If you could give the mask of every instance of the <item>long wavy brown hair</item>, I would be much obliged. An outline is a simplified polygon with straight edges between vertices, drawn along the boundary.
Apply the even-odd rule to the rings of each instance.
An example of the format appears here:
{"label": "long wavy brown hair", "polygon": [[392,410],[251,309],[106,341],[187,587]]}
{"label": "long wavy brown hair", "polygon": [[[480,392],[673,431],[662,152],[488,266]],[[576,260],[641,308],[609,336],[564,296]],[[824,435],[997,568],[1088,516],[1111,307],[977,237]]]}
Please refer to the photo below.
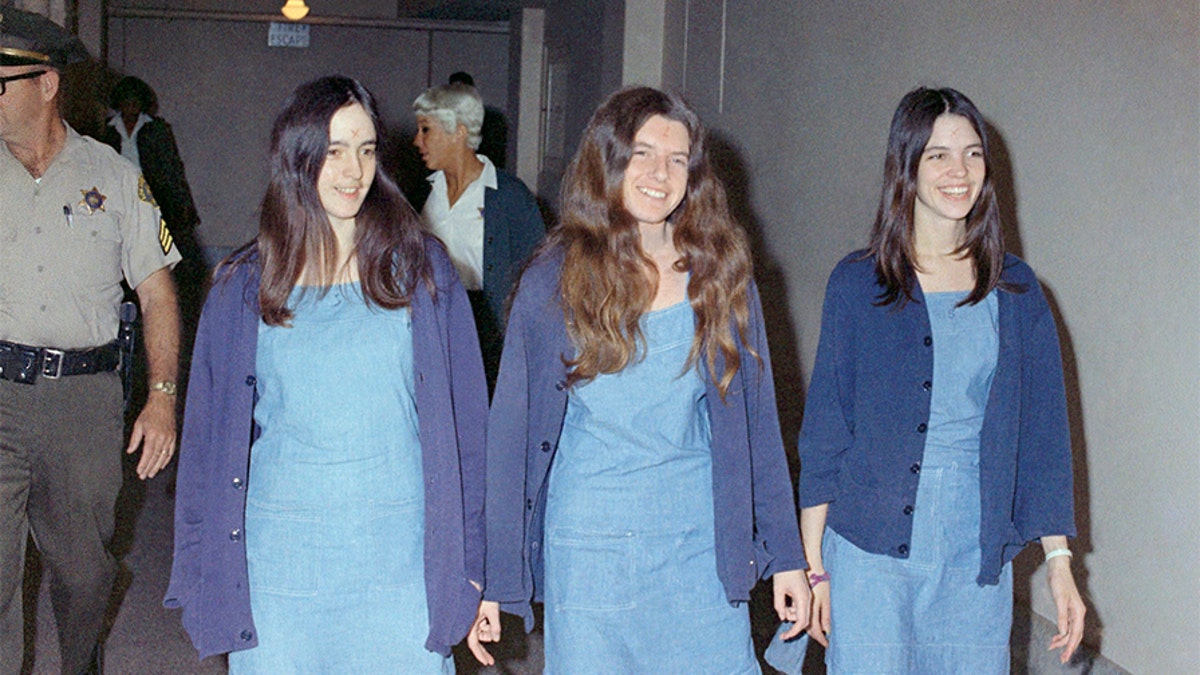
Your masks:
{"label": "long wavy brown hair", "polygon": [[[384,139],[374,97],[357,81],[343,76],[326,76],[298,86],[276,119],[271,133],[270,180],[261,207],[259,236],[248,248],[257,250],[262,276],[258,297],[261,316],[268,325],[287,325],[294,314],[286,302],[305,270],[329,284],[336,276],[337,242],[316,187],[328,151],[330,122],[336,112],[351,104],[361,104],[373,122],[379,143]],[[418,216],[382,167],[377,167],[375,177],[355,222],[354,257],[357,261],[362,292],[368,302],[390,310],[408,306],[417,283],[424,282],[433,294],[432,270],[427,259]],[[231,259],[238,262],[254,258],[236,253]]]}
{"label": "long wavy brown hair", "polygon": [[877,282],[882,288],[877,304],[901,306],[913,298],[916,264],[914,241],[914,212],[919,164],[937,118],[944,114],[960,115],[968,120],[981,140],[986,173],[977,200],[967,216],[964,241],[957,252],[971,258],[976,278],[974,288],[960,304],[975,304],[982,300],[996,287],[1019,293],[1023,287],[1002,281],[1004,250],[999,207],[994,186],[990,142],[983,116],[971,100],[952,88],[933,89],[921,87],[911,91],[902,98],[894,114],[890,128],[881,197],[869,245],[864,254],[875,257]]}
{"label": "long wavy brown hair", "polygon": [[[684,198],[669,219],[673,226],[673,243],[680,256],[674,268],[690,274],[686,293],[696,315],[695,335],[687,362],[689,368],[703,360],[723,399],[741,364],[737,341],[745,342],[749,314],[747,296],[753,273],[746,235],[729,214],[724,188],[712,172],[706,148],[706,132],[696,114],[680,96],[646,87],[632,87],[615,92],[594,113],[576,154],[565,174],[560,195],[560,223],[548,234],[547,248],[560,247],[564,255],[560,288],[570,334],[578,355],[567,360],[569,384],[590,380],[600,374],[618,372],[641,357],[645,343],[638,320],[650,307],[657,291],[658,273],[653,261],[642,251],[638,223],[623,205],[622,184],[636,134],[649,118],[657,115],[684,124],[690,141],[687,188]],[[718,356],[723,369],[718,373]]]}

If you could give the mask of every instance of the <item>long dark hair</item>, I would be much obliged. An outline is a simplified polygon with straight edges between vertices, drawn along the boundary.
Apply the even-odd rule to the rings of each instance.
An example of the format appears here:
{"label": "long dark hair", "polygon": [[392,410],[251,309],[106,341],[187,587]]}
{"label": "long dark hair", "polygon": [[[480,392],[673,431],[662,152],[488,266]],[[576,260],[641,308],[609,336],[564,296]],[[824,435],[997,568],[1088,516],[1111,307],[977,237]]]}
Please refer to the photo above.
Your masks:
{"label": "long dark hair", "polygon": [[969,98],[952,88],[931,89],[922,87],[911,91],[902,98],[892,119],[885,162],[882,192],[867,254],[875,257],[877,281],[882,288],[878,301],[878,305],[903,304],[913,298],[916,264],[914,244],[914,211],[919,163],[937,118],[944,114],[960,115],[968,120],[981,140],[986,173],[977,200],[967,215],[964,242],[956,252],[971,258],[975,273],[975,286],[961,304],[973,304],[982,300],[997,286],[1010,290],[1020,290],[1002,282],[1004,251],[1000,222],[1000,213],[993,182],[990,144],[983,116]]}
{"label": "long dark hair", "polygon": [[[547,247],[561,247],[564,252],[561,292],[568,319],[568,330],[579,353],[568,362],[570,383],[589,380],[599,374],[618,372],[637,358],[641,335],[638,319],[649,309],[657,290],[657,268],[642,250],[637,222],[623,205],[622,186],[636,134],[649,118],[658,115],[685,125],[690,142],[687,190],[683,199],[669,219],[673,226],[673,242],[680,256],[674,267],[690,273],[687,294],[696,314],[696,329],[689,359],[689,368],[702,357],[723,398],[741,364],[735,338],[744,343],[748,320],[747,290],[753,274],[746,235],[730,216],[723,187],[712,172],[706,148],[706,131],[695,113],[680,96],[645,87],[632,87],[615,92],[595,112],[564,178],[560,196],[560,222],[548,236]],[[723,373],[715,372],[718,353],[724,362]]]}
{"label": "long dark hair", "polygon": [[[251,247],[256,248],[263,275],[258,296],[261,315],[268,325],[287,325],[293,314],[286,304],[290,294],[306,269],[327,284],[336,277],[337,243],[316,187],[328,150],[330,122],[336,112],[349,105],[360,103],[372,120],[379,143],[384,139],[374,98],[359,82],[344,76],[328,76],[300,85],[289,98],[272,126],[270,157],[270,180],[261,207],[259,234]],[[385,170],[377,166],[374,180],[355,221],[354,257],[358,266],[361,288],[366,301],[390,310],[408,305],[417,282],[424,281],[433,293],[432,271],[426,255],[418,217]],[[248,259],[235,253],[236,261]]]}

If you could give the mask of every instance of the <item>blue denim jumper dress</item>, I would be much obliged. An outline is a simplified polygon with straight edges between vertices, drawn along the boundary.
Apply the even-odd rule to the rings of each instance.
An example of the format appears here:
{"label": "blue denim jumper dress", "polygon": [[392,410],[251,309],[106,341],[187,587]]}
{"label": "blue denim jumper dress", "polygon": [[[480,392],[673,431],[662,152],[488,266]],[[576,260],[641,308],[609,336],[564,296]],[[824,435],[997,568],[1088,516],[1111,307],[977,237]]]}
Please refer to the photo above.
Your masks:
{"label": "blue denim jumper dress", "polygon": [[957,307],[967,292],[941,292],[924,294],[934,339],[934,369],[930,419],[920,474],[909,559],[866,553],[827,527],[822,554],[831,578],[831,634],[826,660],[830,673],[988,674],[1009,672],[1008,642],[1012,613],[1012,565],[1005,565],[998,586],[979,586],[976,581],[980,564],[980,530],[979,435],[998,356],[998,304],[995,290],[978,304]]}
{"label": "blue denim jumper dress", "polygon": [[410,311],[366,306],[358,283],[335,285],[321,298],[316,289],[295,289],[288,303],[296,312],[290,328],[260,325],[256,367],[258,396],[254,417],[263,432],[251,449],[245,528],[252,615],[261,641],[258,647],[229,654],[231,673],[452,673],[453,662],[423,648],[429,627],[423,573],[424,492],[415,392]]}
{"label": "blue denim jumper dress", "polygon": [[642,315],[641,326],[646,342],[645,357],[617,373],[604,375],[573,388],[548,485],[545,534],[545,671],[547,675],[593,673],[759,673],[751,640],[747,608],[731,606],[716,573],[711,440],[704,381],[697,368],[685,369],[695,330],[693,308],[686,302]]}

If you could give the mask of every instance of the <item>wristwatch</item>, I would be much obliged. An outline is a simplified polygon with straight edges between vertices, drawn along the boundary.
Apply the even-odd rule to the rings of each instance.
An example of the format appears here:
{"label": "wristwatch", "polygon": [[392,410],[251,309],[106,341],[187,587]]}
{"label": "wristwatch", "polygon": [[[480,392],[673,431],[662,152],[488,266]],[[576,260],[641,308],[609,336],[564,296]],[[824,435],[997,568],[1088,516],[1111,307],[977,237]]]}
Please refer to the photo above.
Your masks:
{"label": "wristwatch", "polygon": [[165,380],[154,383],[150,385],[150,391],[160,391],[169,396],[176,396],[177,392],[177,387],[176,382]]}

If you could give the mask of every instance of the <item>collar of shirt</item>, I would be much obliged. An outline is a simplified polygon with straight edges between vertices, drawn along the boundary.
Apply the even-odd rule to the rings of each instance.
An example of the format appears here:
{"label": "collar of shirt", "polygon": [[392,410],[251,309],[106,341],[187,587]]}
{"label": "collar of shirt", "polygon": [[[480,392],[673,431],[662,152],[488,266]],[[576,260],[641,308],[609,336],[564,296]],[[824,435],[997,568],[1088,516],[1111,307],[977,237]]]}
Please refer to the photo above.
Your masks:
{"label": "collar of shirt", "polygon": [[132,133],[128,133],[120,113],[116,113],[109,121],[109,125],[115,128],[122,140],[120,154],[140,168],[140,159],[136,142],[131,142],[137,135],[141,128],[152,120],[146,113],[140,113]]}
{"label": "collar of shirt", "polygon": [[466,290],[481,290],[483,286],[483,266],[484,229],[483,214],[486,189],[498,189],[498,181],[495,167],[484,155],[475,155],[483,165],[481,175],[466,188],[453,206],[449,205],[444,171],[436,171],[428,177],[432,189],[422,213],[422,217],[429,231],[444,242]]}

